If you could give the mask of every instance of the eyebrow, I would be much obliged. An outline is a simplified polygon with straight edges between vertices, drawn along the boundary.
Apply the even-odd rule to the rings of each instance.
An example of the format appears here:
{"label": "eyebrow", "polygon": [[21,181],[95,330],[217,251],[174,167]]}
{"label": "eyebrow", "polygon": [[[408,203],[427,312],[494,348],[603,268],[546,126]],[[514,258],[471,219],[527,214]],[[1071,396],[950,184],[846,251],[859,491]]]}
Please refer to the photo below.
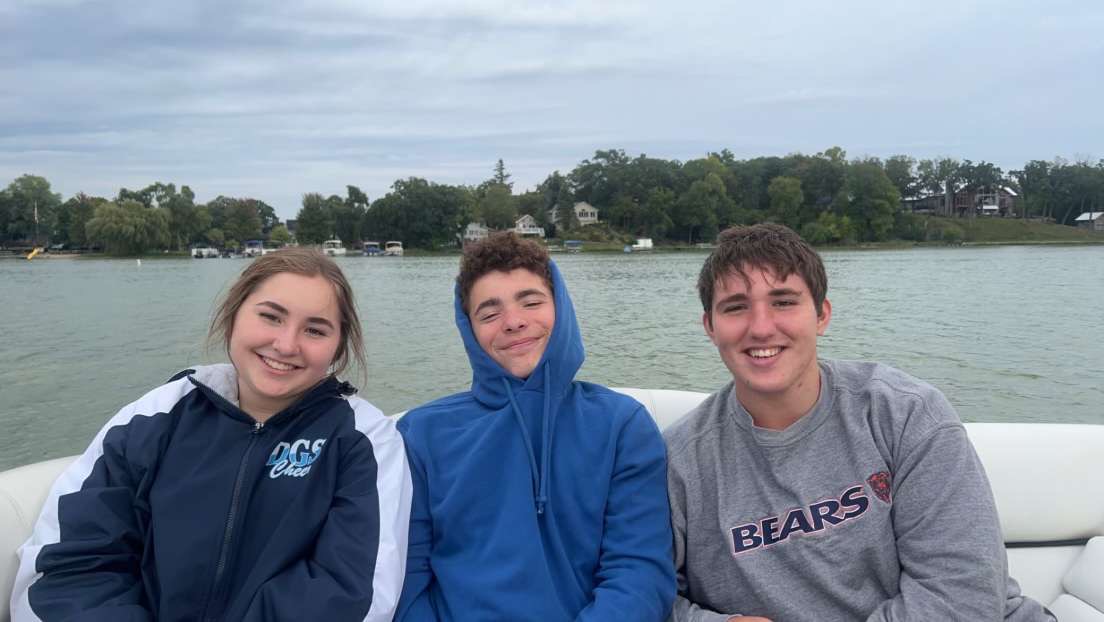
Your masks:
{"label": "eyebrow", "polygon": [[[262,306],[270,308],[283,315],[288,315],[289,311],[284,306],[272,301],[262,301],[255,304],[255,306]],[[327,319],[322,317],[312,316],[307,318],[307,322],[310,324],[319,324],[334,329],[334,325]]]}
{"label": "eyebrow", "polygon": [[[768,291],[768,296],[773,297],[800,296],[803,292],[790,288],[776,288]],[[716,302],[715,306],[719,306],[731,302],[743,302],[748,300],[748,296],[744,293],[735,293]]]}
{"label": "eyebrow", "polygon": [[[486,299],[482,302],[472,311],[472,316],[478,313],[485,308],[495,306],[501,306],[502,302],[501,298],[495,297]],[[514,295],[514,299],[519,301],[529,296],[536,295],[547,297],[546,293],[540,289],[530,288],[518,292]]]}

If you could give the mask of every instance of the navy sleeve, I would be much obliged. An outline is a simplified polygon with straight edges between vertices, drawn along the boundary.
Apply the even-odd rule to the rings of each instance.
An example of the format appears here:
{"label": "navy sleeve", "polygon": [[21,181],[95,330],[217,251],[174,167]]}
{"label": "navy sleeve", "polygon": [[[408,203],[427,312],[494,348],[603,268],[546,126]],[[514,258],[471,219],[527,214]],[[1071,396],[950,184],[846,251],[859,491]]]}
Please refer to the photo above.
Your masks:
{"label": "navy sleeve", "polygon": [[661,622],[669,617],[676,589],[671,549],[672,537],[666,478],[666,456],[664,443],[654,422],[644,409],[640,406],[620,432],[615,466],[606,510],[604,530],[593,600],[577,617],[578,621],[604,621],[630,618],[644,622]]}
{"label": "navy sleeve", "polygon": [[59,478],[53,487],[30,539],[20,550],[21,564],[16,578],[11,617],[16,622],[45,620],[120,621],[143,621],[152,620],[141,576],[143,542],[149,515],[145,492],[148,482],[145,469],[128,462],[127,446],[133,415],[125,409],[112,419],[89,448]]}

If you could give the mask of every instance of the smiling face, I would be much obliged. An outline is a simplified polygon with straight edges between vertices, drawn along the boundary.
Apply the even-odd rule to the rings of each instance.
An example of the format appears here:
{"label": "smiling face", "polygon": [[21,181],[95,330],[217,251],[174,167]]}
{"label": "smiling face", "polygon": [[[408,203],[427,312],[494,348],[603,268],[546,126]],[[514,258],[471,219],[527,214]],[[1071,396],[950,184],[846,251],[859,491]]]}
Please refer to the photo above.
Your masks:
{"label": "smiling face", "polygon": [[830,319],[831,305],[826,299],[819,317],[805,281],[795,273],[780,281],[768,270],[745,265],[746,280],[733,271],[716,281],[711,311],[702,315],[705,329],[733,377],[737,397],[759,425],[770,419],[794,421],[813,407],[819,394],[819,372],[816,349],[817,336],[824,334]]}
{"label": "smiling face", "polygon": [[476,340],[484,351],[506,371],[521,379],[528,378],[538,363],[546,347],[555,323],[555,307],[552,292],[543,278],[526,269],[516,269],[508,272],[491,271],[476,280],[468,297],[469,317]]}
{"label": "smiling face", "polygon": [[235,315],[229,342],[229,354],[238,376],[239,401],[242,409],[259,421],[263,421],[288,406],[327,376],[341,342],[340,313],[332,284],[321,276],[309,277],[291,273],[280,273],[263,280],[244,301]]}

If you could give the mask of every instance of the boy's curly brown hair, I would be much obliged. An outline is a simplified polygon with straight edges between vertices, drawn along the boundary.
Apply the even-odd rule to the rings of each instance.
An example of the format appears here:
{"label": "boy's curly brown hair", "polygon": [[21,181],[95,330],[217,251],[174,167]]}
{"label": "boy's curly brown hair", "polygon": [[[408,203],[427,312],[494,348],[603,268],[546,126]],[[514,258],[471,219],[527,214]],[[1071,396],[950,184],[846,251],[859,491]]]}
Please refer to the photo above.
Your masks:
{"label": "boy's curly brown hair", "polygon": [[484,239],[465,247],[461,257],[460,270],[457,280],[460,292],[462,308],[467,312],[471,290],[477,280],[488,273],[495,271],[508,272],[517,269],[525,269],[543,278],[550,291],[553,291],[549,253],[543,245],[533,240],[521,238],[511,231],[491,233]]}

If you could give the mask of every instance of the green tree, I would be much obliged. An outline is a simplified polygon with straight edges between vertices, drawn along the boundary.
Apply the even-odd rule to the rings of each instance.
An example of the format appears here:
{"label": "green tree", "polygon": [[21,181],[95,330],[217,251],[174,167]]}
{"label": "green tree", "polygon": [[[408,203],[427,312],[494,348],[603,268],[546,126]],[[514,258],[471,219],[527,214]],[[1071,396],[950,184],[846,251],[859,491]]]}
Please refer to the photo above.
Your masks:
{"label": "green tree", "polygon": [[719,224],[718,213],[728,213],[729,208],[725,203],[730,203],[723,183],[717,175],[710,173],[704,179],[693,182],[687,192],[679,197],[676,212],[672,219],[688,243],[715,238]]}
{"label": "green tree", "polygon": [[119,204],[107,203],[99,206],[95,209],[93,218],[88,221],[86,228],[89,239],[101,245],[110,255],[137,255],[153,249],[164,248],[170,244],[169,215],[165,208],[147,208],[138,200],[128,199]]}
{"label": "green tree", "polygon": [[515,203],[508,186],[495,183],[486,188],[481,199],[477,203],[477,214],[488,227],[501,230],[513,228],[518,217]]}
{"label": "green tree", "polygon": [[204,235],[207,241],[216,248],[224,248],[226,240],[223,230],[218,228],[210,228]]}
{"label": "green tree", "polygon": [[94,216],[95,207],[108,203],[107,199],[99,197],[90,197],[83,193],[79,193],[59,207],[59,216],[63,211],[65,215],[64,232],[62,236],[67,243],[76,247],[87,247],[90,243],[86,231],[87,222]]}
{"label": "green tree", "polygon": [[660,237],[665,235],[674,225],[671,215],[676,207],[677,196],[673,190],[661,187],[651,191],[643,207],[641,221],[644,234],[653,237]]}
{"label": "green tree", "polygon": [[547,211],[545,205],[545,199],[542,193],[538,190],[524,193],[515,197],[515,203],[518,215],[531,215],[539,225],[545,226],[548,224],[547,219]]}
{"label": "green tree", "polygon": [[52,192],[49,181],[43,177],[26,174],[12,181],[3,192],[4,197],[1,202],[7,204],[4,209],[5,231],[0,231],[0,239],[35,241],[36,230],[40,238],[37,242],[45,244],[47,236],[56,228],[56,210],[61,204],[61,195]]}
{"label": "green tree", "polygon": [[242,241],[247,240],[261,239],[262,233],[262,223],[257,210],[257,202],[253,199],[235,199],[228,205],[222,227],[227,237]]}
{"label": "green tree", "polygon": [[325,199],[319,193],[308,193],[303,195],[302,206],[297,215],[297,226],[296,237],[301,244],[318,244],[330,238],[333,230],[333,219]]}
{"label": "green tree", "polygon": [[511,192],[513,188],[513,182],[509,181],[511,176],[510,174],[506,172],[503,160],[500,157],[497,161],[494,167],[494,174],[492,178],[493,183],[505,187]]}
{"label": "green tree", "polygon": [[291,240],[291,236],[287,228],[284,224],[277,224],[271,231],[269,235],[269,241],[278,248],[289,244]]}
{"label": "green tree", "polygon": [[254,204],[261,223],[261,232],[263,236],[268,236],[274,227],[280,223],[279,219],[275,212],[275,210],[272,206],[261,200],[257,199],[250,199]]}
{"label": "green tree", "polygon": [[770,212],[773,219],[795,230],[799,230],[801,225],[801,209],[804,202],[804,198],[801,187],[801,181],[797,178],[781,176],[771,180],[768,190],[771,208]]}
{"label": "green tree", "polygon": [[402,240],[408,247],[423,248],[435,248],[456,244],[472,214],[472,195],[463,188],[433,183],[420,178],[407,178],[393,183],[391,192],[373,202],[365,220],[368,235],[383,240],[391,239]]}
{"label": "green tree", "polygon": [[899,195],[903,198],[916,197],[918,189],[918,179],[915,173],[916,159],[906,155],[894,155],[886,160],[884,166],[886,175],[898,190]]}
{"label": "green tree", "polygon": [[849,167],[847,183],[845,187],[846,200],[843,206],[843,214],[849,218],[855,227],[860,241],[879,241],[888,239],[894,224],[894,215],[900,204],[900,195],[879,164],[872,162],[856,162]]}

